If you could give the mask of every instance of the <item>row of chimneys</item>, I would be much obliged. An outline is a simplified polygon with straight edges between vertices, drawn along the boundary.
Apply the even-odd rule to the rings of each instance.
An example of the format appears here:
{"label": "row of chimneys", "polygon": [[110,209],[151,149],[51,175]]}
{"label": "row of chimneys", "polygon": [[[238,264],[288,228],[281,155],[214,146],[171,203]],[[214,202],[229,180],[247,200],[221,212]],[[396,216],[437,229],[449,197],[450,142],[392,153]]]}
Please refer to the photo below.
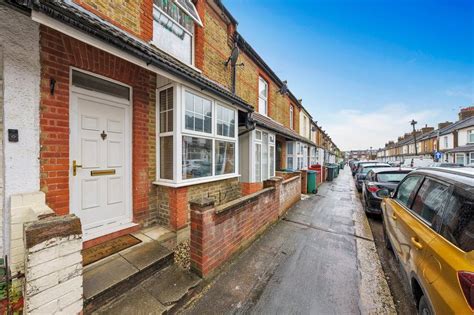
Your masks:
{"label": "row of chimneys", "polygon": [[[463,120],[470,117],[474,117],[474,106],[469,106],[471,107],[462,108],[458,114],[459,120]],[[428,133],[434,131],[434,127],[428,127],[426,124],[425,127],[421,128],[421,129],[416,131],[416,136],[418,137],[420,136]],[[398,137],[398,142],[399,142],[408,138],[412,136],[413,134],[411,131],[410,133],[406,133],[402,136]],[[438,124],[438,129],[442,129],[452,124],[452,122],[447,121]],[[386,147],[388,146],[392,146],[396,143],[393,141],[388,141],[390,142],[386,143]]]}

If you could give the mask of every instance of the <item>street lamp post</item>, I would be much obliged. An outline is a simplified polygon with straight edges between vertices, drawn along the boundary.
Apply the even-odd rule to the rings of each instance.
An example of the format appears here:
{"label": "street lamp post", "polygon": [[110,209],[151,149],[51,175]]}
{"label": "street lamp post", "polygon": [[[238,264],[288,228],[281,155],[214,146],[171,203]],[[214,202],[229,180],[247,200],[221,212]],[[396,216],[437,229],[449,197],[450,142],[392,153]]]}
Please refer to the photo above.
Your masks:
{"label": "street lamp post", "polygon": [[415,126],[417,123],[418,122],[413,119],[412,120],[410,123],[412,125],[413,129],[414,142],[415,150],[415,156],[417,156],[418,155],[417,150],[416,135],[416,131]]}

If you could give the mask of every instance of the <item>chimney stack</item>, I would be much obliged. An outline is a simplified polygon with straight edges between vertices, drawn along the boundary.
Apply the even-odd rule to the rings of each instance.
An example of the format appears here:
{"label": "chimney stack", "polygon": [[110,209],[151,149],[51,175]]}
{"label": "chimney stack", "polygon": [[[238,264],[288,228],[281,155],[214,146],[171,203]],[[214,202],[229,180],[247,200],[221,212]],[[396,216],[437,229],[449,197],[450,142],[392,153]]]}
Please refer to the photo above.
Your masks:
{"label": "chimney stack", "polygon": [[422,134],[426,134],[430,132],[434,131],[434,127],[428,127],[426,124],[425,127],[421,128],[421,132]]}
{"label": "chimney stack", "polygon": [[442,129],[452,124],[452,122],[446,121],[447,122],[443,122],[438,124],[438,129]]}
{"label": "chimney stack", "polygon": [[472,117],[474,116],[474,106],[469,106],[471,107],[462,108],[459,113],[459,120],[463,120],[467,118]]}

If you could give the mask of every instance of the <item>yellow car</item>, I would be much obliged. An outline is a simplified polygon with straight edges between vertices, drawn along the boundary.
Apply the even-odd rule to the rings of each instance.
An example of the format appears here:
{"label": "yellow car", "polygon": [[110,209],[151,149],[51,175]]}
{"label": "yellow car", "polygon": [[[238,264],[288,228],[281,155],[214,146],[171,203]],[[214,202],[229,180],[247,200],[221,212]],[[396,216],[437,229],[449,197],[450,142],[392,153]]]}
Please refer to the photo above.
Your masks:
{"label": "yellow car", "polygon": [[382,205],[384,234],[386,247],[393,250],[409,283],[419,314],[474,314],[474,168],[425,168],[411,172],[398,186],[392,196],[384,198]]}

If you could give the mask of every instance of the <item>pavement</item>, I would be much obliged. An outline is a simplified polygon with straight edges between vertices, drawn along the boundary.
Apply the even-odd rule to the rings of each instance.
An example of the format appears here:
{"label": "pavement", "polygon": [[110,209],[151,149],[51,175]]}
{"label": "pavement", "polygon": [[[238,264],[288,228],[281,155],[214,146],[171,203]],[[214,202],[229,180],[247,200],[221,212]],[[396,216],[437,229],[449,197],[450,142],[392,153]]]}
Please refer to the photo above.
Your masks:
{"label": "pavement", "polygon": [[246,250],[225,267],[215,278],[202,284],[200,291],[181,308],[177,313],[192,314],[225,314],[229,313],[272,314],[397,314],[377,253],[370,228],[357,195],[350,172],[346,167],[334,181],[323,184],[320,188],[318,194],[302,200],[289,210],[285,217],[273,226]]}

